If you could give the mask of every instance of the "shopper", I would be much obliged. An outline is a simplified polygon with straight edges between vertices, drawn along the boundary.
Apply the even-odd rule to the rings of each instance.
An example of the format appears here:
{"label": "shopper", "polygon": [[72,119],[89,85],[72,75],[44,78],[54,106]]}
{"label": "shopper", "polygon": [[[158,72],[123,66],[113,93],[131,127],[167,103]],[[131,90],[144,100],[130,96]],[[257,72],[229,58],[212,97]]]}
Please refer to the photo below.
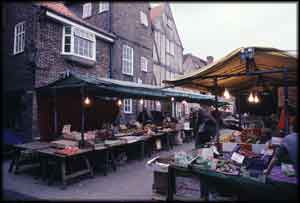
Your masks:
{"label": "shopper", "polygon": [[198,112],[198,131],[196,135],[195,146],[195,148],[200,148],[204,144],[212,140],[217,134],[217,124],[215,120],[210,114],[209,112],[206,112],[201,109]]}
{"label": "shopper", "polygon": [[297,115],[293,122],[293,132],[283,138],[281,145],[278,147],[274,156],[270,162],[269,165],[265,171],[264,169],[264,174],[269,174],[275,164],[279,163],[284,162],[292,163],[294,167],[296,174],[297,178],[298,176],[298,136],[299,132],[298,115]]}

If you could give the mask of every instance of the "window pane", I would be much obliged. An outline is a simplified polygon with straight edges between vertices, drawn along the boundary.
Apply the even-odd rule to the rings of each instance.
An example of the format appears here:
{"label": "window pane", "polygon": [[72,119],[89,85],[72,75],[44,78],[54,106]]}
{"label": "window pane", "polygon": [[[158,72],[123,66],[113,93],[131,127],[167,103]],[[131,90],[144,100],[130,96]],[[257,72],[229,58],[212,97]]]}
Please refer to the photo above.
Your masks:
{"label": "window pane", "polygon": [[78,50],[78,38],[76,37],[74,37],[74,51],[77,55],[79,51]]}
{"label": "window pane", "polygon": [[65,38],[65,44],[71,44],[71,37],[67,36]]}
{"label": "window pane", "polygon": [[65,52],[70,52],[71,48],[70,45],[65,45]]}
{"label": "window pane", "polygon": [[65,34],[71,34],[71,26],[66,26],[65,29]]}

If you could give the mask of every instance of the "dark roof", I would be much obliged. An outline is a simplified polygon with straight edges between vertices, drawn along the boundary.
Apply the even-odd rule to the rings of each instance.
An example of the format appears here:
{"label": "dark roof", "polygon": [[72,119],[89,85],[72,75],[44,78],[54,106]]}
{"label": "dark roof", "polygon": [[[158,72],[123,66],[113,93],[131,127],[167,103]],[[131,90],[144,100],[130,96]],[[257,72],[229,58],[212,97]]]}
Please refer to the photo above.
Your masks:
{"label": "dark roof", "polygon": [[207,61],[204,60],[198,57],[193,55],[190,53],[186,54],[184,54],[183,57],[183,62],[189,57],[191,57],[193,62],[194,63],[198,65],[199,66],[201,66],[201,63],[204,63],[204,65],[207,65]]}
{"label": "dark roof", "polygon": [[198,94],[194,93],[190,93],[183,91],[171,89],[163,89],[160,87],[151,85],[143,84],[139,84],[134,82],[126,81],[122,81],[113,79],[94,77],[96,76],[84,75],[76,73],[70,73],[70,74],[60,78],[49,84],[42,87],[36,88],[37,91],[46,91],[52,88],[67,88],[85,86],[90,89],[94,90],[95,95],[100,94],[98,95],[104,96],[126,98],[138,98],[151,99],[168,100],[173,97],[178,101],[184,100],[192,102],[213,103],[214,97],[210,95]]}
{"label": "dark roof", "polygon": [[63,3],[59,2],[42,1],[35,4],[38,6],[40,6],[57,14],[67,18],[73,21],[83,25],[103,34],[113,38],[117,38],[116,37],[113,33],[110,33],[85,21],[78,16],[73,12]]}
{"label": "dark roof", "polygon": [[161,4],[155,7],[151,8],[150,12],[150,16],[152,23],[153,21],[156,17],[157,17],[162,15],[164,8],[164,4]]}

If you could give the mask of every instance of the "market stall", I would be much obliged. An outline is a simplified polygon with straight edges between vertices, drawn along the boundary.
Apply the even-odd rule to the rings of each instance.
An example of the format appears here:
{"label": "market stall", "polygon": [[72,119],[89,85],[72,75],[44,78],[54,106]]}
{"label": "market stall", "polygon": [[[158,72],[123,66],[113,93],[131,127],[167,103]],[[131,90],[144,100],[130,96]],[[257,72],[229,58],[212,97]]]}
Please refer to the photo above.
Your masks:
{"label": "market stall", "polygon": [[[223,195],[230,196],[239,200],[262,199],[287,199],[291,200],[297,198],[297,177],[289,177],[286,172],[282,173],[279,168],[274,168],[269,176],[262,175],[262,170],[266,167],[272,155],[264,154],[250,153],[245,156],[240,156],[236,155],[243,150],[234,150],[230,152],[222,152],[218,155],[211,153],[211,157],[207,154],[208,148],[204,148],[197,151],[189,152],[179,158],[175,156],[169,166],[168,173],[168,200],[173,200],[173,195],[177,193],[174,190],[176,184],[175,177],[179,175],[190,176],[194,175],[204,182],[213,191]],[[200,199],[208,199],[208,196],[201,196]]]}
{"label": "market stall", "polygon": [[[219,101],[217,95],[220,95],[222,91],[228,95],[233,94],[236,98],[238,104],[242,94],[247,93],[249,94],[249,102],[254,104],[259,103],[259,100],[263,99],[263,93],[273,87],[284,87],[285,89],[284,93],[285,99],[284,107],[286,115],[288,112],[288,86],[297,86],[298,83],[296,74],[297,70],[297,57],[292,55],[285,51],[273,48],[263,47],[242,47],[233,51],[224,57],[194,72],[176,78],[172,80],[164,81],[170,87],[178,86],[195,90],[208,91],[212,91],[215,95],[215,102]],[[286,118],[285,133],[288,133],[288,126],[287,115]],[[217,111],[219,107],[215,104]],[[239,116],[241,121],[241,113]]]}
{"label": "market stall", "polygon": [[[194,72],[165,82],[170,87],[178,86],[195,90],[208,91],[212,91],[215,96],[215,101],[218,102],[218,96],[223,92],[225,97],[235,96],[239,114],[239,127],[241,127],[242,116],[240,111],[241,95],[249,94],[248,101],[251,105],[260,105],[260,101],[264,99],[264,94],[273,88],[284,87],[284,104],[283,108],[284,116],[281,120],[283,124],[284,133],[281,134],[277,133],[278,137],[289,134],[288,109],[288,87],[298,85],[297,75],[296,77],[298,58],[285,51],[273,48],[261,47],[243,47],[235,50],[224,57]],[[280,139],[276,138],[266,144],[265,131],[262,119],[253,115],[250,119],[247,119],[245,128],[240,131],[231,132],[226,135],[218,137],[216,147],[223,154],[223,149],[226,153],[231,152],[230,158],[234,160],[226,161],[225,162],[230,165],[222,169],[223,173],[220,177],[217,168],[213,170],[208,167],[210,171],[196,170],[201,180],[215,187],[230,184],[238,190],[230,189],[232,194],[236,194],[242,199],[242,192],[249,194],[245,199],[258,198],[260,195],[255,194],[255,192],[261,192],[262,197],[280,199],[285,197],[269,194],[282,194],[286,192],[294,199],[297,194],[296,190],[297,184],[295,181],[290,185],[286,184],[288,177],[285,175],[283,179],[275,177],[282,177],[282,173],[287,168],[282,166],[280,170],[276,169],[277,171],[262,179],[266,179],[269,181],[248,182],[250,176],[243,173],[238,172],[242,167],[243,160],[239,165],[239,170],[231,163],[241,159],[259,157],[258,155],[265,152],[269,156],[273,156],[274,149],[266,150],[266,146],[275,146],[275,143],[280,144]],[[172,199],[174,185],[174,178],[170,178],[169,187],[169,199]],[[266,163],[261,165],[260,173],[256,171],[255,176],[263,177],[262,172],[267,166]],[[169,173],[170,177],[174,176],[174,171],[178,169],[170,164]],[[278,181],[276,183],[270,182],[271,176]],[[216,102],[214,107],[218,112],[218,106]],[[196,171],[188,167],[189,172]],[[237,153],[237,149],[243,149]],[[236,174],[231,173],[236,170]],[[270,195],[263,196],[265,193]],[[254,188],[260,188],[258,191]],[[254,186],[251,190],[250,186]],[[192,163],[187,165],[193,165]],[[233,156],[235,150],[235,155]]]}
{"label": "market stall", "polygon": [[[122,99],[127,98],[157,100],[166,100],[171,101],[169,90],[164,90],[158,87],[104,78],[99,78],[67,71],[60,78],[45,86],[36,89],[37,93],[38,117],[41,139],[37,145],[43,148],[24,147],[23,145],[16,145],[17,152],[11,164],[10,171],[15,167],[15,172],[19,170],[21,164],[19,160],[27,151],[32,154],[36,154],[40,163],[40,173],[44,179],[48,179],[48,183],[53,182],[54,174],[49,175],[49,168],[54,167],[53,173],[59,173],[62,177],[62,185],[65,189],[67,180],[88,173],[93,177],[93,170],[98,166],[104,169],[104,175],[110,166],[115,170],[118,163],[125,160],[117,160],[116,154],[121,152],[132,153],[140,158],[144,158],[145,154],[150,155],[157,144],[157,140],[162,140],[160,148],[170,150],[173,146],[173,138],[176,134],[175,125],[158,125],[144,126],[137,122],[126,125],[119,125],[120,129],[117,132],[111,125],[119,113],[122,103]],[[198,102],[213,102],[212,97],[204,95],[192,94],[184,94],[189,101]],[[183,93],[172,91],[172,97],[176,98],[178,101],[183,98]],[[104,157],[101,161],[97,160],[100,156]],[[70,170],[73,168],[80,168],[80,170]],[[56,163],[53,167],[48,163]],[[81,160],[80,164],[75,160]],[[43,143],[47,144],[46,148]]]}

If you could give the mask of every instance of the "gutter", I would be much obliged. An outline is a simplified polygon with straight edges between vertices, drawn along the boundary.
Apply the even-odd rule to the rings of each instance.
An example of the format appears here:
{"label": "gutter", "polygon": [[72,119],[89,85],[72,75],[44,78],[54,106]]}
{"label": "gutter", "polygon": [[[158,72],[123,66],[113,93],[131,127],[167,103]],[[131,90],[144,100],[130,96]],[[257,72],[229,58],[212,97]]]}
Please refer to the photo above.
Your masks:
{"label": "gutter", "polygon": [[53,12],[47,10],[45,15],[56,20],[60,22],[74,26],[75,26],[81,29],[86,30],[94,34],[98,37],[106,41],[113,43],[114,41],[114,36],[105,35],[105,34],[99,32],[87,27],[87,26],[80,25],[80,24],[68,19]]}
{"label": "gutter", "polygon": [[[112,78],[112,67],[113,51],[113,44],[110,45],[109,54],[109,69],[108,78]],[[110,2],[109,5],[109,14],[108,19],[109,23],[108,27],[110,34],[112,31],[112,2]]]}

